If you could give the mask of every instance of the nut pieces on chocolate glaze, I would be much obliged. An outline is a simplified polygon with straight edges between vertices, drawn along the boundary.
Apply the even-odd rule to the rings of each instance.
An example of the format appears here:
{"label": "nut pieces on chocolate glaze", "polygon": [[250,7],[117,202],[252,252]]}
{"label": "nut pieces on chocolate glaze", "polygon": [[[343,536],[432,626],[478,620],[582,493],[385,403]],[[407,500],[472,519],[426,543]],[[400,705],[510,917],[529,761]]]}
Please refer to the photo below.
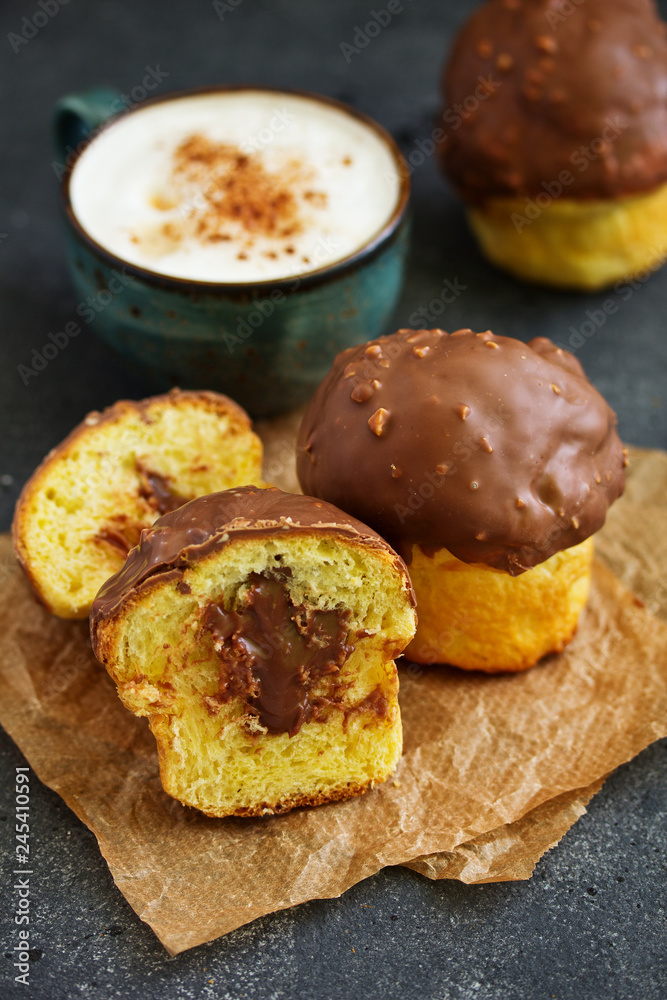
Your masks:
{"label": "nut pieces on chocolate glaze", "polygon": [[327,500],[375,528],[408,560],[414,543],[428,552],[444,547],[466,563],[482,563],[516,575],[590,536],[604,524],[607,508],[624,491],[626,458],[616,430],[616,415],[586,378],[578,360],[543,337],[526,343],[485,332],[408,329],[341,353],[315,394],[303,419],[297,443],[297,471],[304,492]]}
{"label": "nut pieces on chocolate glaze", "polygon": [[611,198],[619,195],[649,191],[667,180],[667,26],[659,19],[653,0],[587,0],[564,12],[550,0],[491,0],[479,8],[465,24],[453,46],[443,77],[445,124],[449,110],[465,103],[482,75],[492,74],[496,85],[491,93],[454,127],[448,128],[440,149],[443,167],[462,196],[471,203],[492,196],[535,196],[557,183],[569,198]]}

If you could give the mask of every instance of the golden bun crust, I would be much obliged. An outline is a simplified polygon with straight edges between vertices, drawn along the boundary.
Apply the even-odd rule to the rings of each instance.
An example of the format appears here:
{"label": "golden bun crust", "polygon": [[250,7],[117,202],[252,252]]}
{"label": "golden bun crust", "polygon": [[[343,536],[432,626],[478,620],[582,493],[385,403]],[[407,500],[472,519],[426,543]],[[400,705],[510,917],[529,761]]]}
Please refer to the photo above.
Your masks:
{"label": "golden bun crust", "polygon": [[406,651],[406,657],[418,663],[447,663],[465,669],[493,673],[528,669],[549,652],[561,652],[576,633],[578,619],[589,595],[594,539],[590,537],[580,544],[556,553],[544,562],[516,577],[490,567],[463,563],[443,548],[429,558],[418,546],[414,547],[410,571],[419,609],[419,623],[416,635]]}
{"label": "golden bun crust", "polygon": [[600,200],[551,199],[544,191],[536,199],[518,198],[490,198],[482,204],[468,209],[469,221],[483,252],[492,263],[521,279],[560,288],[595,291],[658,267],[667,255],[667,183],[648,193]]}
{"label": "golden bun crust", "polygon": [[[137,715],[147,716],[158,747],[162,785],[169,795],[213,817],[281,814],[297,806],[320,804],[356,796],[390,776],[400,758],[402,739],[395,660],[415,632],[414,599],[406,569],[389,547],[329,526],[287,530],[285,523],[268,526],[263,521],[256,531],[230,532],[224,544],[193,554],[128,588],[112,606],[101,606],[90,616],[93,649],[116,683],[122,702]],[[249,681],[234,635],[211,631],[211,608],[240,628],[257,580],[273,582],[287,597],[298,620],[304,613],[343,616],[346,654],[336,668],[316,674],[301,664],[303,719],[293,731],[268,723],[263,698],[273,682],[260,674],[259,690],[254,660]],[[255,640],[255,647],[272,646],[267,662],[274,681],[282,672],[283,640],[291,627],[286,619]],[[290,496],[285,493],[286,516],[289,511]]]}
{"label": "golden bun crust", "polygon": [[12,528],[15,551],[38,597],[52,613],[65,618],[85,618],[102,583],[122,566],[128,550],[138,542],[142,529],[150,526],[162,512],[194,497],[245,483],[261,483],[262,446],[245,412],[229,398],[216,393],[177,391],[139,401],[120,401],[101,413],[92,412],[44,460],[26,484],[18,500]]}

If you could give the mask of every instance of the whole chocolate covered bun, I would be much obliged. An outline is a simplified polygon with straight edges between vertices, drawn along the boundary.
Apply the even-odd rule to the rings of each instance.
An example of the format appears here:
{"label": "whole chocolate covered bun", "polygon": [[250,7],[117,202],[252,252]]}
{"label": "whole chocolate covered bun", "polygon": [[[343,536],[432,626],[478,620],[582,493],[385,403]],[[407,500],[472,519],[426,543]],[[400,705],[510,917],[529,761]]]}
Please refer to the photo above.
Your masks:
{"label": "whole chocolate covered bun", "polygon": [[[586,378],[578,360],[543,337],[526,344],[511,338],[461,329],[452,334],[437,330],[404,330],[342,353],[317,391],[303,419],[297,443],[297,469],[303,492],[327,500],[375,528],[409,561],[417,594],[419,627],[425,627],[424,598],[414,574],[423,565],[434,568],[439,553],[457,564],[460,582],[463,564],[492,570],[506,582],[566,552],[574,552],[604,524],[607,508],[624,490],[626,458],[616,430],[616,415]],[[532,661],[571,638],[582,602],[564,636],[538,644],[540,651]],[[520,666],[530,665],[531,654],[519,657]],[[485,669],[497,669],[498,664],[472,663]]]}
{"label": "whole chocolate covered bun", "polygon": [[625,461],[613,411],[586,378],[577,358],[541,337],[526,344],[511,338],[463,330],[450,334],[437,330],[404,330],[342,353],[315,395],[305,415],[298,438],[298,474],[304,493],[326,499],[374,527],[409,559],[412,544],[431,550],[444,547],[465,563],[483,563],[515,575],[586,539],[604,524],[607,508],[623,492]]}
{"label": "whole chocolate covered bun", "polygon": [[471,209],[471,223],[487,255],[500,266],[526,278],[563,286],[596,288],[657,264],[666,251],[667,189],[667,31],[652,0],[591,0],[567,6],[553,0],[490,0],[473,13],[455,41],[443,75],[444,110],[440,157],[447,175]]}

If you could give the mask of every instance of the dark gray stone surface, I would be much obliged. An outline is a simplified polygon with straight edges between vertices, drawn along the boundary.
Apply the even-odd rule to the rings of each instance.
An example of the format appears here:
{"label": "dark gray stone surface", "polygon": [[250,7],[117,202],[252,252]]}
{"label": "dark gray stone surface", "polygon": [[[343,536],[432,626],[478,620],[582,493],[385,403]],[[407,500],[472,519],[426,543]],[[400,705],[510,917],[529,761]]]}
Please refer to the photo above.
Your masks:
{"label": "dark gray stone surface", "polygon": [[[336,900],[314,902],[258,921],[220,940],[171,960],[114,886],[93,837],[56,795],[31,778],[32,929],[30,986],[14,984],[11,951],[15,941],[13,879],[14,767],[25,763],[12,741],[2,734],[3,779],[0,830],[3,890],[0,998],[28,997],[36,1000],[138,998],[379,998],[404,996],[421,1000],[664,1000],[667,990],[665,913],[665,743],[651,747],[609,779],[585,816],[541,862],[530,882],[469,887],[456,883],[434,884],[402,868],[383,871]],[[43,6],[4,0],[0,10],[2,133],[0,212],[0,352],[0,528],[7,529],[19,488],[40,459],[87,411],[146,391],[86,330],[25,387],[16,370],[76,313],[66,271],[50,136],[51,105],[64,93],[103,82],[128,91],[140,83],[147,66],[165,71],[164,91],[214,82],[251,82],[310,89],[342,98],[376,117],[397,136],[406,154],[418,154],[434,126],[439,68],[449,37],[473,5],[469,0],[405,0],[402,13],[347,62],[340,47],[383,6],[353,0],[301,3],[296,0],[230,0],[220,19],[212,4],[145,0],[43,1],[53,14],[26,44],[12,40]],[[479,258],[456,203],[427,155],[414,171],[414,247],[409,277],[395,325],[411,325],[410,316],[421,306],[430,314],[417,321],[452,328],[467,326],[522,337],[545,333],[567,346],[574,331],[611,295],[620,308],[577,353],[594,381],[616,409],[624,439],[643,446],[667,447],[666,369],[667,269],[634,288],[602,295],[560,294],[523,286],[496,271]],[[440,312],[439,296],[446,278],[466,287],[454,304]]]}

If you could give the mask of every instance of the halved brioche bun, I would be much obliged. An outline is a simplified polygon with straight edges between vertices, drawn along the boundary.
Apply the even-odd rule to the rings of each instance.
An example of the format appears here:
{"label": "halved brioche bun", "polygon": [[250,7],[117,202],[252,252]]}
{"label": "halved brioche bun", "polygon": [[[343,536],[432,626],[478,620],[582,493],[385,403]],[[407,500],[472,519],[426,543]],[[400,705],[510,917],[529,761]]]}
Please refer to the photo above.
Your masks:
{"label": "halved brioche bun", "polygon": [[85,618],[102,583],[122,566],[129,549],[138,543],[142,529],[150,526],[161,513],[197,496],[237,485],[261,482],[262,445],[244,411],[228,398],[215,393],[176,391],[137,402],[122,400],[101,413],[92,412],[44,460],[22,490],[16,509],[13,526],[14,548],[38,596],[53,613],[64,618]]}
{"label": "halved brioche bun", "polygon": [[[414,598],[404,563],[378,535],[324,503],[275,491],[248,488],[199,499],[160,519],[130,556],[125,569],[104,587],[92,610],[91,629],[94,652],[115,680],[121,700],[135,715],[147,716],[158,746],[162,787],[175,798],[212,816],[270,814],[355,796],[388,777],[400,758],[402,739],[395,662],[415,631]],[[263,605],[259,599],[262,587],[271,591]],[[332,623],[340,638],[331,639]]]}

